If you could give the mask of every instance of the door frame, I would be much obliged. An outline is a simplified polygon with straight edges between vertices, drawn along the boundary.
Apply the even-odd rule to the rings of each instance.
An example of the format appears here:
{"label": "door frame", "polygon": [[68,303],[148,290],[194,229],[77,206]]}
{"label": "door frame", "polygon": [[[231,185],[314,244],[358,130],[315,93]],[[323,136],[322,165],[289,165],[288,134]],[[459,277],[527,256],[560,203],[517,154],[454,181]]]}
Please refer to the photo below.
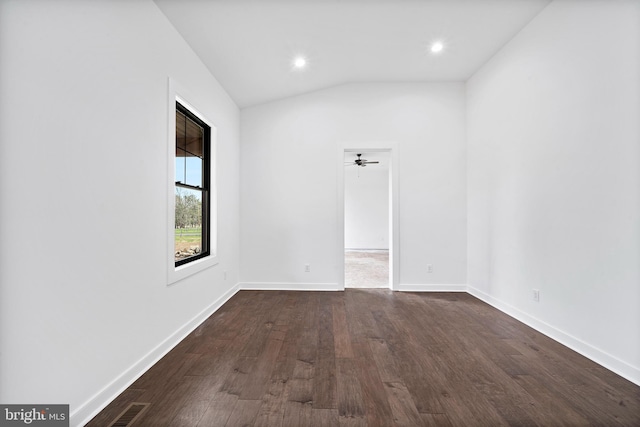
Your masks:
{"label": "door frame", "polygon": [[338,228],[338,252],[337,261],[339,276],[338,289],[345,290],[345,222],[344,218],[345,212],[345,170],[344,159],[345,153],[370,152],[384,152],[389,153],[389,187],[390,193],[389,216],[389,289],[398,291],[399,279],[399,250],[400,246],[399,223],[399,191],[398,144],[393,141],[367,142],[342,142],[338,144],[338,150],[337,196],[338,216],[337,220]]}

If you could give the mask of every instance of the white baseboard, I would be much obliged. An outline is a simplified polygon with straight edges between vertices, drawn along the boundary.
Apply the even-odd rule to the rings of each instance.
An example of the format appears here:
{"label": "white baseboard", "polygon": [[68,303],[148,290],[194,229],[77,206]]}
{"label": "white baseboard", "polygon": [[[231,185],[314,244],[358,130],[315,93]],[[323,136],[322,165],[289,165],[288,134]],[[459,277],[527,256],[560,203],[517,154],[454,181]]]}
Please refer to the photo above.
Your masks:
{"label": "white baseboard", "polygon": [[398,291],[409,292],[467,292],[467,284],[398,284],[394,290]]}
{"label": "white baseboard", "polygon": [[593,361],[621,376],[637,385],[640,385],[640,368],[631,365],[571,335],[548,324],[526,313],[475,288],[468,286],[467,291],[468,293],[527,325],[541,333],[566,346]]}
{"label": "white baseboard", "polygon": [[238,287],[242,290],[276,290],[299,291],[340,291],[345,290],[336,283],[300,283],[292,282],[294,283],[274,282],[241,282]]}
{"label": "white baseboard", "polygon": [[389,248],[345,248],[345,252],[353,251],[362,252],[381,251],[389,252]]}
{"label": "white baseboard", "polygon": [[77,409],[70,414],[70,426],[82,426],[86,424],[128,387],[133,383],[172,349],[190,333],[194,330],[212,314],[216,311],[234,295],[238,292],[239,288],[237,284],[214,302],[186,323],[114,380]]}

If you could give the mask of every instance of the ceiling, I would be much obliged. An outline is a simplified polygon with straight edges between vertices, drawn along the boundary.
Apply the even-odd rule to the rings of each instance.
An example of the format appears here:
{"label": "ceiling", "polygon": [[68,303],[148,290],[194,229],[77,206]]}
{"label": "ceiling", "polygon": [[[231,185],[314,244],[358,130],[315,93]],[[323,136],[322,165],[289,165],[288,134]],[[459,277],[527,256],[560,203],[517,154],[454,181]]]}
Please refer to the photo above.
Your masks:
{"label": "ceiling", "polygon": [[[465,81],[545,7],[550,0],[153,0],[234,100],[241,108],[347,83],[364,82],[408,82]],[[302,69],[296,69],[292,64],[297,55],[305,56],[308,64]],[[443,41],[444,50],[437,54],[430,53],[430,45],[437,40]]]}

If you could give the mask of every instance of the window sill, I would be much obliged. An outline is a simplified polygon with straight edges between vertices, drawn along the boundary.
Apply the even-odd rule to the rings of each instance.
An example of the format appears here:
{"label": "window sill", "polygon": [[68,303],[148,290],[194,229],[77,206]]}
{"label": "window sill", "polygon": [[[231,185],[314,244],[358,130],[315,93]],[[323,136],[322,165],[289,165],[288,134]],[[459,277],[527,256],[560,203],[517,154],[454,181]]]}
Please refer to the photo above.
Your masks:
{"label": "window sill", "polygon": [[192,275],[214,266],[218,264],[218,259],[216,255],[211,255],[177,267],[171,265],[168,270],[167,285],[171,285],[180,281]]}

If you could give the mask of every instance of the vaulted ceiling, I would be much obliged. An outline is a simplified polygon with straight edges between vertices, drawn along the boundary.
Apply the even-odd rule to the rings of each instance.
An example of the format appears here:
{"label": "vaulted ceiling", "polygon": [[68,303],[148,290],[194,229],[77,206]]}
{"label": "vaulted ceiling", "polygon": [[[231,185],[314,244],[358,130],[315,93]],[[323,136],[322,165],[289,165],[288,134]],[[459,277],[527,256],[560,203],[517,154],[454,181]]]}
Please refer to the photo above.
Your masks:
{"label": "vaulted ceiling", "polygon": [[[362,82],[402,82],[465,81],[502,47],[548,4],[550,0],[209,0],[153,0],[240,107],[245,107],[347,83]],[[443,43],[443,51],[433,54],[429,47],[437,41]],[[305,67],[296,68],[293,61],[298,57],[306,58]]]}

